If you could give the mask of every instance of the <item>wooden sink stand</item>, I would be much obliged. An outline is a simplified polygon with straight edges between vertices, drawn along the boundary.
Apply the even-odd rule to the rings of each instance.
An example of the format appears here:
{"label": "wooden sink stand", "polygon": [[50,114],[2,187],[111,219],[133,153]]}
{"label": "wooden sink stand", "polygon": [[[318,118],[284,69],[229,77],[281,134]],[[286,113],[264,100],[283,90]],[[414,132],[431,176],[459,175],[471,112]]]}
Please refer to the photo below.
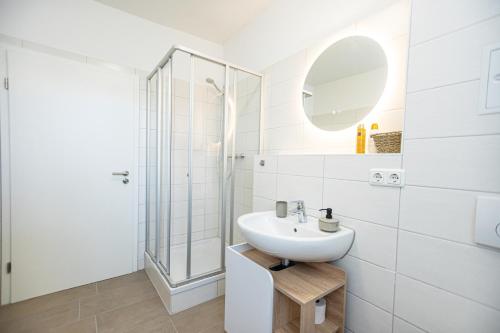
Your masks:
{"label": "wooden sink stand", "polygon": [[[273,277],[274,283],[274,299],[273,332],[278,333],[298,332],[303,333],[344,333],[344,328],[346,289],[346,273],[336,266],[326,263],[297,263],[293,266],[279,271],[273,271],[268,269],[280,263],[280,259],[263,253],[255,249],[251,249],[242,253],[246,257],[261,266],[269,270]],[[324,297],[326,301],[326,319],[321,325],[315,325],[315,301]]]}

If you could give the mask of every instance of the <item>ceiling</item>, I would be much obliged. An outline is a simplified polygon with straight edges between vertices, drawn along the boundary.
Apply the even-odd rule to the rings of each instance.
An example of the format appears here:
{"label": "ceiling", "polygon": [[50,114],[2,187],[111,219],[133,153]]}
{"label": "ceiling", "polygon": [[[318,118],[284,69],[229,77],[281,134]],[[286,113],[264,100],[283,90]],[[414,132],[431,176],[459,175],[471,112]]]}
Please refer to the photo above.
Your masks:
{"label": "ceiling", "polygon": [[221,44],[237,34],[245,25],[249,23],[269,6],[273,0],[181,0],[95,0],[101,3],[126,12],[174,29],[183,31],[207,40]]}

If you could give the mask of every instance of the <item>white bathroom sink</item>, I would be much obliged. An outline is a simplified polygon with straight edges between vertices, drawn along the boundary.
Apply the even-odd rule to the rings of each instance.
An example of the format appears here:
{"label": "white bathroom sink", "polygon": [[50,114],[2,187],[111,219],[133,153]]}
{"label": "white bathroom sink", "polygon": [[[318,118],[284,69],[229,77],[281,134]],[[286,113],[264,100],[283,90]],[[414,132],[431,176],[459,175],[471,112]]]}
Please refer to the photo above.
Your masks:
{"label": "white bathroom sink", "polygon": [[259,250],[276,257],[295,261],[308,262],[321,262],[332,261],[341,258],[349,249],[352,243],[354,236],[353,230],[342,227],[336,233],[330,233],[319,230],[317,218],[307,216],[308,223],[298,223],[297,216],[289,216],[286,218],[277,218],[274,211],[245,214],[238,218],[238,224],[242,234],[248,243]]}

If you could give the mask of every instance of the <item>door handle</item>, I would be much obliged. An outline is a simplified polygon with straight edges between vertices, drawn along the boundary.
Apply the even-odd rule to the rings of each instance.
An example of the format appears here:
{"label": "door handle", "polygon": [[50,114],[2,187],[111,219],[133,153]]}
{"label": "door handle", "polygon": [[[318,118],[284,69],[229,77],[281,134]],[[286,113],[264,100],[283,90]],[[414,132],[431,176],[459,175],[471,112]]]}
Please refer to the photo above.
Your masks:
{"label": "door handle", "polygon": [[117,176],[125,176],[125,177],[129,176],[129,171],[124,171],[120,172],[112,172],[112,175]]}
{"label": "door handle", "polygon": [[129,183],[129,179],[127,178],[129,175],[129,171],[123,171],[121,172],[112,172],[112,175],[115,176],[123,176],[124,178],[123,177],[122,181],[124,184],[128,184]]}

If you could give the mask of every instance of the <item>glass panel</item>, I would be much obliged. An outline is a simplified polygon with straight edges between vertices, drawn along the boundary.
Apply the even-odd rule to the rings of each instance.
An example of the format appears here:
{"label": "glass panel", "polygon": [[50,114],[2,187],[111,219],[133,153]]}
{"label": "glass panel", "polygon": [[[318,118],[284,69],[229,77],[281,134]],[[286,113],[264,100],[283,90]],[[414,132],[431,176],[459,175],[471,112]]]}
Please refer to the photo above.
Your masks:
{"label": "glass panel", "polygon": [[235,70],[233,82],[236,87],[234,107],[236,111],[236,122],[234,159],[230,160],[234,163],[234,174],[232,178],[233,201],[233,210],[232,215],[233,227],[232,244],[240,243],[244,241],[237,224],[237,218],[242,215],[252,212],[253,182],[253,164],[254,156],[259,153],[261,94],[261,78],[257,76],[237,70]]}
{"label": "glass panel", "polygon": [[172,133],[171,156],[170,162],[171,168],[171,191],[170,214],[171,223],[170,244],[170,270],[169,275],[171,282],[177,283],[186,280],[187,242],[188,176],[188,172],[189,102],[190,59],[189,54],[177,51],[172,58]]}
{"label": "glass panel", "polygon": [[237,100],[236,96],[237,82],[237,71],[230,67],[228,86],[228,106],[225,144],[227,148],[227,166],[225,174],[227,181],[225,199],[225,208],[226,212],[225,219],[226,246],[234,244],[233,241],[233,224],[231,223],[234,212],[234,196],[231,195],[234,191],[233,163],[234,161],[232,157],[236,151],[235,147],[236,123],[237,118],[236,116]]}
{"label": "glass panel", "polygon": [[170,269],[169,264],[170,230],[170,203],[171,187],[170,164],[170,149],[171,127],[171,91],[170,87],[171,83],[170,76],[171,60],[162,68],[162,91],[161,124],[159,134],[161,135],[160,139],[161,149],[159,150],[160,156],[160,198],[161,202],[160,217],[160,224],[159,229],[160,233],[159,246],[160,250],[159,255],[159,263],[168,275]]}
{"label": "glass panel", "polygon": [[207,274],[221,269],[221,229],[219,208],[221,189],[221,179],[220,174],[223,155],[222,144],[223,135],[222,131],[225,71],[225,66],[194,57],[194,100],[192,142],[192,189],[193,197],[191,210],[192,214],[191,247],[191,276],[195,277]]}
{"label": "glass panel", "polygon": [[147,228],[146,251],[154,258],[156,258],[156,220],[157,210],[156,208],[157,192],[156,180],[157,176],[157,138],[157,116],[158,104],[157,93],[158,75],[156,74],[149,80],[148,87],[148,91],[149,109],[147,110],[148,114],[148,132],[147,130],[148,141],[147,154],[148,152],[147,169],[147,206],[146,208]]}

